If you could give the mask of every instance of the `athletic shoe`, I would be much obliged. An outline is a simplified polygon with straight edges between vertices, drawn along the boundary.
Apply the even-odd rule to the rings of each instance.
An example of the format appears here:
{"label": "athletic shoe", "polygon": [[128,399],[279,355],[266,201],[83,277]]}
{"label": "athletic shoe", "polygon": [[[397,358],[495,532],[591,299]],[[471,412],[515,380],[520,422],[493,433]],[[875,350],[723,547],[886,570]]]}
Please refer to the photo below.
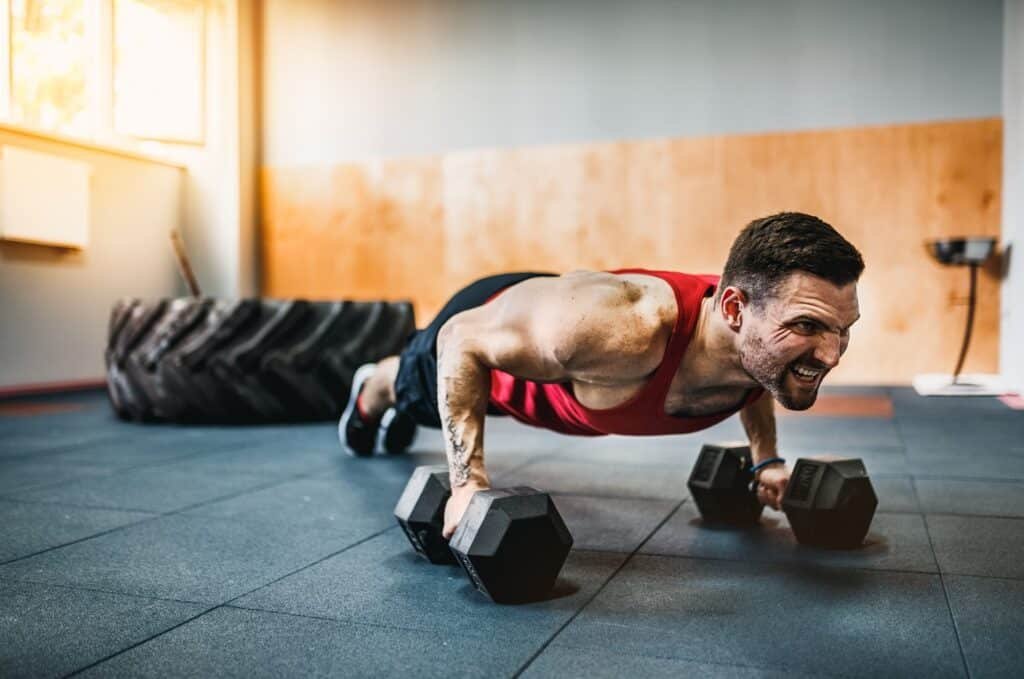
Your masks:
{"label": "athletic shoe", "polygon": [[369,363],[360,367],[354,375],[347,405],[339,421],[338,428],[338,436],[343,449],[348,455],[363,457],[373,455],[377,440],[377,435],[380,424],[379,420],[372,422],[365,421],[356,406],[359,395],[365,383],[373,373],[377,364]]}
{"label": "athletic shoe", "polygon": [[376,440],[376,452],[393,455],[404,453],[412,444],[416,437],[418,431],[415,422],[407,414],[401,413],[393,408],[388,408],[381,418]]}

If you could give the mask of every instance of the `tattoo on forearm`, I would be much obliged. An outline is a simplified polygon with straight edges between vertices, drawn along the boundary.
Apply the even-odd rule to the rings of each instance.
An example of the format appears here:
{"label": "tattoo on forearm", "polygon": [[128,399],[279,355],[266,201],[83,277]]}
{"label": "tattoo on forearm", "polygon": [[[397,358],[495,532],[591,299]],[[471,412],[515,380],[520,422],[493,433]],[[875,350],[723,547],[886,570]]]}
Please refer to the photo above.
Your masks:
{"label": "tattoo on forearm", "polygon": [[489,388],[481,379],[490,376],[471,361],[456,361],[454,365],[450,363],[446,343],[438,343],[439,389],[438,400],[449,465],[452,487],[460,487],[475,479],[486,483],[486,475],[482,468],[483,451],[482,446],[483,417],[481,397],[486,398]]}
{"label": "tattoo on forearm", "polygon": [[[453,484],[457,486],[464,485],[470,479],[469,455],[468,450],[457,430],[454,422],[449,414],[445,418],[445,427],[449,442],[451,452],[449,460]],[[446,398],[446,408],[450,413],[450,404]]]}

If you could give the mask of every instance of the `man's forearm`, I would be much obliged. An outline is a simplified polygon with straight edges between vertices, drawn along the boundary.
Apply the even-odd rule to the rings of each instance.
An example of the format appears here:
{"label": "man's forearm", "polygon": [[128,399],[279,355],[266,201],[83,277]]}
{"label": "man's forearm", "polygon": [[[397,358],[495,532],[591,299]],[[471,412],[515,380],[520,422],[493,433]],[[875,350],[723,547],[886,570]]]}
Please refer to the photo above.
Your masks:
{"label": "man's forearm", "polygon": [[469,484],[489,486],[489,482],[483,461],[483,432],[490,387],[490,371],[468,352],[457,331],[447,329],[438,336],[437,355],[438,378],[437,383],[438,403],[452,487],[456,488]]}
{"label": "man's forearm", "polygon": [[750,442],[753,464],[778,456],[776,428],[773,401],[769,395],[765,394],[757,401],[740,410],[740,417]]}

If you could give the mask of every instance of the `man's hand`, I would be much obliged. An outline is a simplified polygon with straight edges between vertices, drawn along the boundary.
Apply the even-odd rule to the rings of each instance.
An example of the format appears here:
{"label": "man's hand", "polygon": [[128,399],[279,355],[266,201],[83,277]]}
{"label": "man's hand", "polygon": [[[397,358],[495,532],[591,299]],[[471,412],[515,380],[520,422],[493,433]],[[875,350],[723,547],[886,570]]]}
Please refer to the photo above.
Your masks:
{"label": "man's hand", "polygon": [[757,492],[758,500],[763,504],[777,510],[781,510],[781,503],[790,475],[790,470],[783,464],[774,464],[764,468],[757,473]]}
{"label": "man's hand", "polygon": [[443,532],[443,536],[447,541],[453,535],[473,496],[477,491],[488,489],[488,485],[470,482],[453,489],[451,496],[446,504]]}

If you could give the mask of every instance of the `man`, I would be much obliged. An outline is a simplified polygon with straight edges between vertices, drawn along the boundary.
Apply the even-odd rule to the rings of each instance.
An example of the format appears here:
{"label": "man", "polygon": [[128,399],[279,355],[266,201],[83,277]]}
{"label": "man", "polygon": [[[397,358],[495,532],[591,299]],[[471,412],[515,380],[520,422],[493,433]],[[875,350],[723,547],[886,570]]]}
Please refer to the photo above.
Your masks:
{"label": "man", "polygon": [[864,266],[861,254],[826,222],[803,213],[781,213],[748,223],[733,243],[722,277],[634,269],[611,272],[575,271],[561,276],[531,273],[498,275],[478,281],[456,294],[429,327],[416,334],[401,355],[358,370],[348,407],[339,424],[339,435],[350,454],[367,455],[378,449],[397,453],[409,445],[417,424],[442,429],[450,470],[452,495],[446,507],[444,535],[452,535],[474,492],[490,487],[484,460],[484,414],[506,414],[528,424],[577,435],[690,433],[711,426],[738,411],[750,442],[761,502],[778,510],[790,473],[777,453],[773,400],[794,411],[812,406],[824,376],[837,365],[848,344],[850,328],[859,317],[856,285]]}

